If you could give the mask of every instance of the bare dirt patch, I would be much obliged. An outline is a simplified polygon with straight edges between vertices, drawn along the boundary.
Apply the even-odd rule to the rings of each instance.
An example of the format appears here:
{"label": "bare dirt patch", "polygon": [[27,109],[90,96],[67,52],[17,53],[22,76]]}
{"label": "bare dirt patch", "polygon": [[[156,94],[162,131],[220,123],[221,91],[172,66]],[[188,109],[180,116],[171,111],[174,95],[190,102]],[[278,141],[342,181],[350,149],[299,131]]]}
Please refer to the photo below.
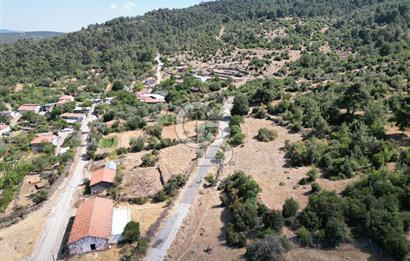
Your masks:
{"label": "bare dirt patch", "polygon": [[182,174],[190,168],[196,156],[196,152],[194,148],[186,146],[185,144],[180,144],[175,146],[163,149],[159,153],[159,161],[155,167],[143,168],[138,166],[141,164],[141,157],[148,152],[131,153],[126,155],[120,159],[121,165],[124,169],[124,178],[123,183],[127,196],[137,197],[153,195],[162,188],[159,171],[158,171],[157,166],[160,168],[165,182],[173,175],[177,175]]}
{"label": "bare dirt patch", "polygon": [[359,247],[352,244],[344,244],[336,250],[324,250],[316,249],[296,248],[287,254],[286,260],[293,261],[303,261],[307,260],[314,261],[326,261],[330,260],[334,261],[357,260],[369,261],[370,260],[382,260],[375,257],[367,252],[360,249]]}
{"label": "bare dirt patch", "polygon": [[[231,248],[224,243],[226,241],[223,221],[227,218],[227,213],[220,206],[219,191],[213,188],[202,189],[197,196],[174,241],[169,251],[167,260],[176,260],[180,261],[185,260],[237,260],[246,251],[243,249]],[[209,253],[203,251],[208,248],[213,248]]]}
{"label": "bare dirt patch", "polygon": [[163,202],[159,203],[147,203],[143,205],[133,205],[125,203],[121,203],[120,206],[123,207],[129,208],[131,211],[131,220],[136,221],[134,222],[139,222],[140,226],[141,235],[145,235],[145,234],[148,230],[157,220],[166,207],[166,202]]}
{"label": "bare dirt patch", "polygon": [[120,260],[121,256],[120,250],[122,249],[116,246],[114,246],[109,249],[108,250],[90,253],[70,257],[68,260],[77,261],[91,261],[110,260]]}
{"label": "bare dirt patch", "polygon": [[40,175],[27,175],[23,180],[23,182],[21,186],[19,194],[16,199],[16,206],[21,207],[25,207],[30,205],[33,203],[31,199],[32,195],[37,192],[36,185],[37,184],[39,184],[42,180],[41,181]]}
{"label": "bare dirt patch", "polygon": [[[246,135],[245,144],[234,149],[233,154],[233,159],[225,169],[224,175],[230,175],[236,170],[241,170],[250,175],[257,181],[262,190],[260,195],[262,202],[272,209],[280,209],[287,198],[292,197],[299,202],[302,209],[307,205],[310,189],[310,185],[299,186],[298,183],[306,174],[311,167],[302,167],[296,168],[288,167],[284,149],[286,139],[293,143],[302,139],[300,134],[289,133],[286,128],[274,125],[271,121],[249,118],[240,126]],[[348,185],[352,183],[354,179],[347,180],[333,181],[321,178],[316,181],[325,189],[340,192]],[[260,128],[266,128],[276,130],[279,136],[273,141],[264,143],[258,141],[254,138]]]}
{"label": "bare dirt patch", "polygon": [[[304,177],[310,167],[296,168],[290,168],[286,167],[285,153],[282,149],[286,140],[297,141],[303,138],[298,134],[290,134],[287,129],[273,125],[272,121],[248,118],[241,127],[243,132],[247,135],[244,146],[235,148],[233,152],[233,158],[229,165],[225,167],[223,178],[231,174],[236,170],[241,170],[255,179],[262,189],[260,196],[261,201],[271,208],[280,209],[287,198],[294,197],[302,207],[307,205],[310,186],[303,187],[296,184]],[[214,187],[201,190],[189,212],[169,251],[168,260],[240,260],[246,249],[229,248],[226,244],[224,226],[228,213],[221,207],[220,194]],[[274,141],[265,143],[253,139],[260,128],[276,129],[278,136]],[[318,182],[323,188],[340,192],[347,185],[354,180],[332,181],[319,178]],[[346,256],[351,257],[364,257],[360,250],[352,248]],[[290,258],[302,258],[303,254],[298,250]],[[326,257],[326,251],[314,250],[324,257]],[[312,253],[310,258],[303,260],[316,260]],[[213,249],[208,253],[203,251],[208,248]],[[332,256],[337,257],[337,251],[333,251]],[[343,251],[338,255],[343,257]],[[281,181],[286,185],[280,186]],[[322,259],[326,260],[339,260],[337,259]]]}
{"label": "bare dirt patch", "polygon": [[[167,126],[163,128],[162,135],[163,138],[178,139],[176,140],[182,139],[191,138],[195,136],[197,127],[201,125],[204,121],[187,121],[182,124],[174,125]],[[177,129],[183,131],[182,136]]]}
{"label": "bare dirt patch", "polygon": [[34,248],[38,238],[39,238],[45,223],[46,216],[48,211],[43,208],[36,211],[27,216],[25,219],[9,227],[0,230],[0,260],[19,260],[24,257],[30,256]]}
{"label": "bare dirt patch", "polygon": [[14,92],[18,92],[23,90],[24,88],[24,84],[20,83],[17,83],[14,90],[16,91]]}

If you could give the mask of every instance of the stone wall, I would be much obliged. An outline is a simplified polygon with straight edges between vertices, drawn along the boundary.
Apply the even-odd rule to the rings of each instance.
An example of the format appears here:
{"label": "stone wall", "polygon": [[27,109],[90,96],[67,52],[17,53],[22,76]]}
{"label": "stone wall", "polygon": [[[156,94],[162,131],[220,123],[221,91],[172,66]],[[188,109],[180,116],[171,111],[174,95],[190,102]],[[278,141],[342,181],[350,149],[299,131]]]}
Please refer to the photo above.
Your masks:
{"label": "stone wall", "polygon": [[[76,241],[68,246],[70,255],[74,255],[79,254],[95,251],[99,251],[107,249],[109,245],[108,244],[108,239],[102,238],[90,237],[86,237]],[[92,244],[95,244],[95,250],[92,250],[91,247]]]}

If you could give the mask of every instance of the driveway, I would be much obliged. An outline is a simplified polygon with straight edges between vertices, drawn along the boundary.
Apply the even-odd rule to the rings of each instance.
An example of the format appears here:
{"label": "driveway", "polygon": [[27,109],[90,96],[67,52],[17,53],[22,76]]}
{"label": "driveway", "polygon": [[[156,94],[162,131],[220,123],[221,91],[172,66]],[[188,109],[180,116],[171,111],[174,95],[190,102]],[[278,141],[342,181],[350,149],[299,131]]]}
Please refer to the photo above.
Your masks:
{"label": "driveway", "polygon": [[52,197],[47,203],[51,210],[48,216],[42,233],[30,258],[30,260],[37,261],[52,261],[57,260],[58,253],[63,239],[64,234],[70,218],[73,214],[74,210],[74,198],[79,186],[83,183],[84,177],[84,170],[88,162],[82,155],[86,153],[87,147],[87,138],[89,130],[88,123],[96,119],[92,113],[94,109],[93,105],[89,114],[82,123],[80,129],[81,133],[81,151],[74,160],[73,173],[66,178]]}
{"label": "driveway", "polygon": [[224,105],[224,120],[219,122],[219,128],[221,132],[214,142],[209,146],[205,154],[205,155],[199,163],[198,169],[188,186],[184,191],[179,201],[173,209],[173,214],[169,217],[164,226],[157,234],[156,237],[148,251],[148,253],[144,260],[147,261],[155,261],[164,260],[167,254],[167,252],[175,238],[179,229],[193,202],[195,197],[202,185],[203,178],[207,175],[209,171],[214,164],[213,161],[217,152],[220,148],[225,138],[229,135],[228,131],[229,121],[227,116],[229,116],[232,105],[232,98],[229,98]]}

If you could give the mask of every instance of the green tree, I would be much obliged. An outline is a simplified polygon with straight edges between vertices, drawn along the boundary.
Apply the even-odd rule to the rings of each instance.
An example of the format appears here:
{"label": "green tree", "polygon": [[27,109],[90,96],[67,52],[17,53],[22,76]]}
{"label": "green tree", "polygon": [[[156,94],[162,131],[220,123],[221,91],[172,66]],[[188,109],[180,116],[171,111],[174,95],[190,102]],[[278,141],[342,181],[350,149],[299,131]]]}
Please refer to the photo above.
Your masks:
{"label": "green tree", "polygon": [[282,209],[282,216],[285,218],[287,218],[295,216],[299,208],[299,205],[297,201],[292,198],[287,198],[285,202]]}
{"label": "green tree", "polygon": [[144,148],[144,143],[145,143],[143,138],[141,137],[137,137],[139,138],[134,138],[130,140],[130,148],[132,152],[139,152],[143,150]]}
{"label": "green tree", "polygon": [[347,109],[347,113],[350,114],[354,114],[355,111],[362,109],[364,109],[367,105],[371,98],[371,96],[369,92],[366,87],[359,83],[354,83],[347,88],[344,93],[341,101],[342,105],[343,106]]}
{"label": "green tree", "polygon": [[140,227],[139,223],[132,221],[131,221],[127,223],[123,231],[122,235],[124,242],[128,243],[132,243],[137,241],[139,239],[140,233]]}
{"label": "green tree", "polygon": [[233,107],[230,114],[235,115],[246,115],[248,114],[250,109],[249,106],[249,101],[246,95],[244,94],[239,94],[234,98]]}
{"label": "green tree", "polygon": [[115,91],[119,91],[124,89],[124,84],[120,81],[116,81],[113,83],[112,90]]}

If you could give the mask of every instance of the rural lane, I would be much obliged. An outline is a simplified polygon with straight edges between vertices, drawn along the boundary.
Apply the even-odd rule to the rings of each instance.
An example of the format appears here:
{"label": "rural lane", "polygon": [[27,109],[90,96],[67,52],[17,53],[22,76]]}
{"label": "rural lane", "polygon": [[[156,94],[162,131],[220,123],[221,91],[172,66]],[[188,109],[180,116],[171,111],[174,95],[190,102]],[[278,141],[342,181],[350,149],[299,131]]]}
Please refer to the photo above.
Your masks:
{"label": "rural lane", "polygon": [[87,124],[96,119],[96,118],[92,113],[94,109],[94,105],[93,105],[88,116],[83,121],[80,128],[81,134],[81,150],[74,160],[73,172],[65,179],[51,199],[45,204],[49,204],[43,207],[50,207],[51,211],[48,215],[43,231],[37,243],[29,260],[36,261],[56,261],[60,248],[69,220],[73,213],[74,207],[74,198],[79,186],[83,183],[84,177],[83,172],[89,161],[82,157],[86,152],[87,148],[87,137],[90,130]]}
{"label": "rural lane", "polygon": [[194,177],[190,179],[191,181],[187,188],[183,192],[179,201],[173,209],[173,214],[168,219],[163,227],[157,234],[153,244],[149,248],[148,253],[144,259],[146,261],[157,261],[164,260],[170,247],[176,236],[178,231],[182,224],[185,217],[188,213],[189,209],[194,201],[195,197],[202,185],[203,178],[207,175],[210,169],[214,165],[213,161],[217,152],[223,143],[225,138],[229,135],[229,117],[232,106],[232,97],[230,97],[224,104],[223,112],[224,111],[223,120],[219,122],[220,133],[213,143],[207,149],[204,157],[199,161],[197,170]]}

